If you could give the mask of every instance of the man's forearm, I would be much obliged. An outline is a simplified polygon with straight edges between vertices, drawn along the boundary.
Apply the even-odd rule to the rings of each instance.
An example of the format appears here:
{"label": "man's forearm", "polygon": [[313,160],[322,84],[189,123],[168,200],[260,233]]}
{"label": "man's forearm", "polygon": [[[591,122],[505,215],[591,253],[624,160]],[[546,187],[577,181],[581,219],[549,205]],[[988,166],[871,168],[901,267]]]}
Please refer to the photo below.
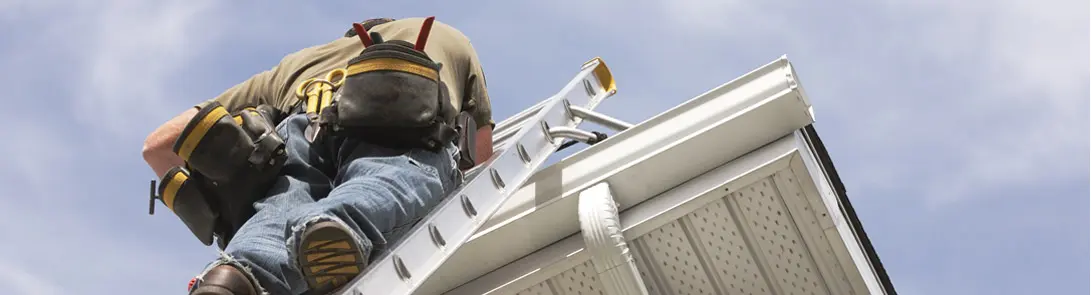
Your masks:
{"label": "man's forearm", "polygon": [[170,168],[183,165],[185,162],[178,156],[173,153],[168,149],[166,150],[144,150],[143,155],[144,159],[158,177],[161,178]]}
{"label": "man's forearm", "polygon": [[183,165],[184,161],[177,155],[172,150],[175,141],[181,133],[185,126],[198,111],[196,108],[190,108],[163,124],[150,134],[145,140],[142,153],[144,159],[158,177],[162,177],[170,168],[177,166]]}

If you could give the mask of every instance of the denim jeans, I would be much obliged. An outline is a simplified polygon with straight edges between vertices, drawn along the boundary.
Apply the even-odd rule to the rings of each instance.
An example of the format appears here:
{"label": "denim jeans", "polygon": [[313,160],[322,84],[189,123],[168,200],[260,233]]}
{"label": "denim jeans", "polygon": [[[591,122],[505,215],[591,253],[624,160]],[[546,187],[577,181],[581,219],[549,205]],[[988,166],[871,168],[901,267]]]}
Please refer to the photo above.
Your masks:
{"label": "denim jeans", "polygon": [[267,294],[302,294],[307,287],[295,260],[296,243],[306,225],[321,221],[332,220],[348,227],[371,260],[385,251],[461,183],[463,177],[456,164],[458,150],[453,143],[439,152],[417,149],[396,150],[354,140],[337,142],[317,140],[312,144],[303,135],[309,121],[303,113],[288,116],[276,129],[286,142],[287,161],[280,175],[266,198],[255,203],[256,214],[241,227],[217,260],[211,263],[199,277],[214,267],[228,263],[240,268]]}

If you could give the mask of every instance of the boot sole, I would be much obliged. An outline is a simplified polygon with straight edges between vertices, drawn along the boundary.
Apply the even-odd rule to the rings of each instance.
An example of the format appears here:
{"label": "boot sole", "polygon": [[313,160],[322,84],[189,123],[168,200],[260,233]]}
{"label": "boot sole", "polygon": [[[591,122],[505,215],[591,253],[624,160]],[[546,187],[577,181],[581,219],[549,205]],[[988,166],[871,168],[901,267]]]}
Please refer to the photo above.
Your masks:
{"label": "boot sole", "polygon": [[366,258],[358,245],[351,237],[347,230],[333,222],[322,222],[316,224],[305,232],[301,241],[298,262],[304,278],[312,293],[325,294],[340,288],[361,273],[367,263]]}

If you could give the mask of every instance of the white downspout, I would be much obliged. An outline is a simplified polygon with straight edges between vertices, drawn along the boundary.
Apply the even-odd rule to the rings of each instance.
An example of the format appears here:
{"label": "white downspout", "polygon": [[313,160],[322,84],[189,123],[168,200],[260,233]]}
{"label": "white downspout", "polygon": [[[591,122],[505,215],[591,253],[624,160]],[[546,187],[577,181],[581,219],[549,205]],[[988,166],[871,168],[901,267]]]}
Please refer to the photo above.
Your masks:
{"label": "white downspout", "polygon": [[582,236],[599,279],[605,289],[605,294],[614,295],[648,295],[647,291],[622,232],[618,210],[608,184],[604,182],[595,185],[581,192],[579,196],[578,213]]}

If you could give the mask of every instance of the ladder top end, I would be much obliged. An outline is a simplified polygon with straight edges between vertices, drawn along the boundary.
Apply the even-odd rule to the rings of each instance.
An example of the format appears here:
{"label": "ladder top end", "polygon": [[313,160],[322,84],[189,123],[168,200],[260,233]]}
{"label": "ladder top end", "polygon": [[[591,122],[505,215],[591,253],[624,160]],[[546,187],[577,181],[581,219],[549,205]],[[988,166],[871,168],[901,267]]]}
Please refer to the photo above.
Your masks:
{"label": "ladder top end", "polygon": [[599,81],[601,86],[605,89],[605,91],[611,95],[615,94],[617,90],[616,83],[609,69],[606,64],[601,57],[596,57],[583,64],[584,69],[595,62],[595,66],[593,73]]}

